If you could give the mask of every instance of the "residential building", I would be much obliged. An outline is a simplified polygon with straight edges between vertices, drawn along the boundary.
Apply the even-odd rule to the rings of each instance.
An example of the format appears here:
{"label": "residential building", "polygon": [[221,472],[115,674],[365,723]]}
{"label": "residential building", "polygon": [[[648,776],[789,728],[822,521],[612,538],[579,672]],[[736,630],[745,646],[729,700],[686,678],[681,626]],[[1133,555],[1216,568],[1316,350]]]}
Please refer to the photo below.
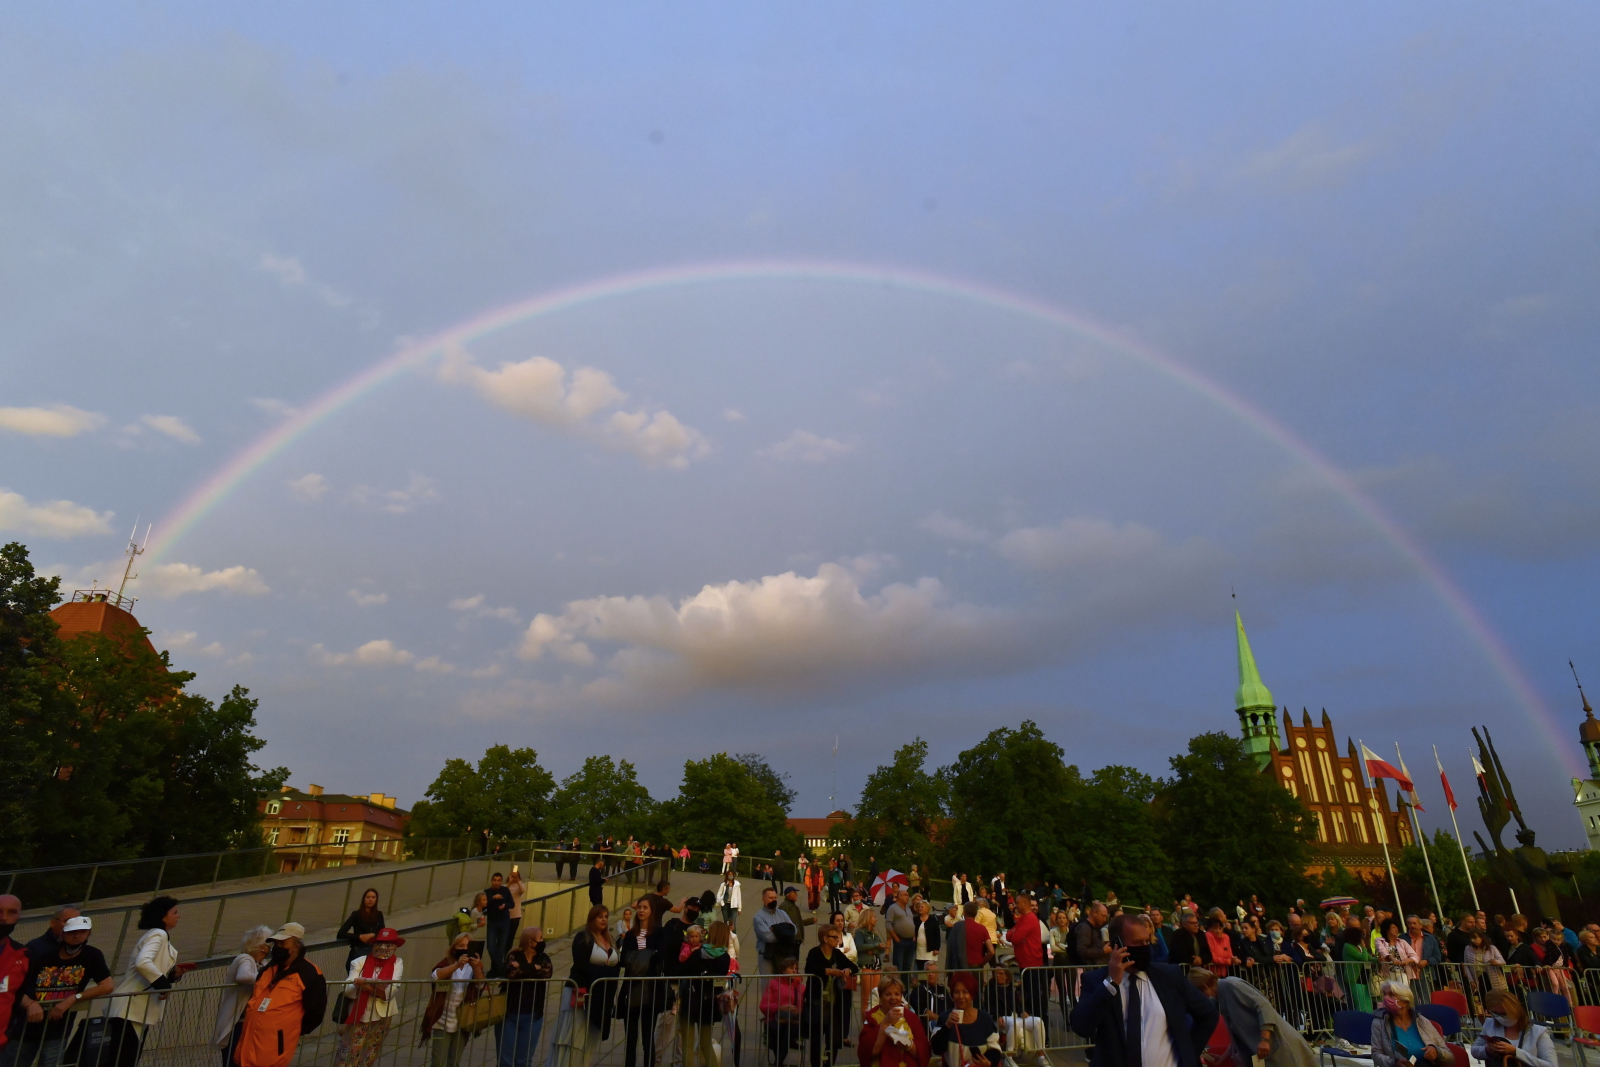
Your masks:
{"label": "residential building", "polygon": [[396,807],[396,798],[377,792],[364,795],[327,794],[321,785],[312,784],[303,792],[286,785],[280,792],[260,799],[263,831],[267,844],[284,849],[279,858],[280,870],[287,872],[314,867],[335,867],[401,858],[402,838],[411,813]]}

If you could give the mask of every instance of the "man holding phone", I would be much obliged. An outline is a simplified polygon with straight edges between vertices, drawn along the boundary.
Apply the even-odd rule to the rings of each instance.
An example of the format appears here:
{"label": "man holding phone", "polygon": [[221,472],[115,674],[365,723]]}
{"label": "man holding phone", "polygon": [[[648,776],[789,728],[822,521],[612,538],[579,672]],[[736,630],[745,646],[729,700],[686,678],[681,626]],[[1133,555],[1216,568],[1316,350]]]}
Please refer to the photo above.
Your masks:
{"label": "man holding phone", "polygon": [[1177,966],[1152,961],[1153,928],[1147,916],[1124,913],[1112,921],[1107,967],[1087,973],[1082,980],[1082,993],[1070,1016],[1071,1029],[1094,1043],[1090,1067],[1199,1067],[1199,1054],[1217,1027],[1217,1005],[1193,986]]}

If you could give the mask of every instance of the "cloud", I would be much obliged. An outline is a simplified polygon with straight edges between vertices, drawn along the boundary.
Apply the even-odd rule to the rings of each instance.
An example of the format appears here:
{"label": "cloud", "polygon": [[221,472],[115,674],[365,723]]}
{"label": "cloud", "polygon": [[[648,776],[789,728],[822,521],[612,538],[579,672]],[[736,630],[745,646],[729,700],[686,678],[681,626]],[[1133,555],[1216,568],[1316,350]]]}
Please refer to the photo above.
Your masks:
{"label": "cloud", "polygon": [[1001,537],[996,546],[999,554],[1009,561],[1034,570],[1059,571],[1125,562],[1152,554],[1162,546],[1162,537],[1153,530],[1138,523],[1115,524],[1107,520],[1092,518],[1067,518],[1052,526],[1013,529]]}
{"label": "cloud", "polygon": [[299,409],[281,400],[273,398],[254,398],[249,398],[249,403],[265,413],[282,418],[287,418],[298,414]]}
{"label": "cloud", "polygon": [[366,486],[357,486],[352,491],[351,498],[358,504],[365,507],[374,507],[391,514],[405,514],[414,510],[420,503],[437,498],[438,494],[433,479],[413,472],[405,489],[379,490]]}
{"label": "cloud", "polygon": [[457,348],[450,352],[439,370],[441,382],[470,384],[483,398],[505,410],[557,430],[597,443],[606,448],[634,455],[648,467],[686,468],[690,461],[709,454],[709,445],[699,431],[683,424],[668,411],[614,411],[602,418],[600,413],[628,399],[606,372],[590,367],[575,367],[570,373],[562,364],[539,355],[517,363],[503,363],[493,372],[479,367],[464,350]]}
{"label": "cloud", "polygon": [[388,602],[388,595],[384,593],[367,594],[355,589],[351,589],[347,592],[357,605],[363,607],[382,605]]}
{"label": "cloud", "polygon": [[47,537],[69,537],[112,533],[109,522],[115,513],[109,511],[101,513],[87,507],[63,500],[33,504],[19,494],[0,489],[0,530],[10,530]]}
{"label": "cloud", "polygon": [[986,543],[990,538],[989,532],[960,519],[945,515],[941,512],[936,512],[917,523],[919,528],[942,539],[967,543]]}
{"label": "cloud", "polygon": [[330,286],[313,281],[298,258],[292,256],[282,257],[263,252],[257,263],[259,269],[275,278],[287,289],[305,289],[326,305],[333,308],[344,308],[352,303],[351,299]]}
{"label": "cloud", "polygon": [[413,653],[397,648],[389,638],[368,641],[351,652],[331,653],[319,642],[307,650],[312,659],[326,666],[345,666],[349,665],[364,666],[403,665],[413,662]]}
{"label": "cloud", "polygon": [[729,422],[746,422],[748,417],[737,408],[726,408],[723,413],[723,418]]}
{"label": "cloud", "polygon": [[482,593],[474,596],[454,599],[449,604],[449,608],[454,611],[466,613],[470,616],[495,618],[514,623],[520,621],[519,614],[514,607],[493,608],[486,605],[486,598]]}
{"label": "cloud", "polygon": [[1239,170],[1240,176],[1262,181],[1293,192],[1339,185],[1347,180],[1381,149],[1382,141],[1375,137],[1354,141],[1340,141],[1318,124],[1312,121],[1271,147],[1253,155]]}
{"label": "cloud", "polygon": [[787,438],[758,451],[757,455],[785,462],[793,461],[812,463],[820,463],[838,458],[852,451],[856,446],[830,438],[822,437],[805,430],[796,430]]}
{"label": "cloud", "polygon": [[0,429],[31,436],[71,437],[98,427],[105,422],[104,416],[63,404],[58,404],[45,407],[0,407]]}
{"label": "cloud", "polygon": [[150,428],[186,444],[198,444],[201,440],[198,434],[178,416],[166,415],[147,415],[142,416],[141,422]]}
{"label": "cloud", "polygon": [[298,478],[290,480],[286,483],[294,495],[304,501],[311,502],[318,500],[326,494],[330,488],[325,477],[317,473],[309,473]]}
{"label": "cloud", "polygon": [[825,562],[811,578],[791,571],[754,580],[710,584],[675,604],[662,596],[601,597],[570,602],[559,615],[539,614],[527,628],[518,655],[535,661],[550,656],[581,667],[598,661],[590,642],[622,646],[610,662],[624,682],[640,690],[726,686],[807,688],[858,675],[896,674],[1009,655],[1016,642],[1015,620],[1007,614],[956,601],[935,577],[885,585],[874,592],[863,589],[863,568]]}
{"label": "cloud", "polygon": [[368,642],[349,652],[329,652],[321,642],[311,646],[307,651],[312,660],[325,666],[336,667],[343,666],[376,667],[409,665],[419,672],[441,674],[454,672],[456,668],[435,655],[419,659],[411,652],[397,647],[391,639],[376,639]]}
{"label": "cloud", "polygon": [[256,569],[239,565],[206,572],[200,566],[178,562],[173,562],[140,568],[137,591],[151,597],[168,599],[199,592],[221,592],[253,596],[267,594],[270,590]]}

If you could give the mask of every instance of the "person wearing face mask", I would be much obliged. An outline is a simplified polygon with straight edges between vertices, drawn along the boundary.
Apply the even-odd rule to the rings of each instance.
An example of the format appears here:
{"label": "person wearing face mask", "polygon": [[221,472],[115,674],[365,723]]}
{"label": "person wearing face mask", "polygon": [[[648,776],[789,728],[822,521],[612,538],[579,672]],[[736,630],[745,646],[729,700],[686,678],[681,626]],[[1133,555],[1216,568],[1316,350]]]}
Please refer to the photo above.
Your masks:
{"label": "person wearing face mask", "polygon": [[29,959],[25,946],[11,937],[19,918],[22,908],[20,899],[12,894],[0,895],[0,1056],[7,1042],[6,1024],[10,1021],[16,999],[26,979],[29,968]]}
{"label": "person wearing face mask", "polygon": [[268,957],[271,949],[270,938],[273,932],[271,926],[259,925],[248,930],[241,940],[240,951],[225,970],[223,980],[226,986],[219,1003],[213,1042],[221,1051],[223,1067],[232,1064],[242,1022],[242,1013],[257,980],[262,962]]}
{"label": "person wearing face mask", "polygon": [[530,927],[521,931],[518,947],[507,955],[505,966],[507,998],[506,1016],[503,1023],[496,1024],[496,1034],[499,1050],[498,1067],[528,1067],[541,1035],[546,994],[546,981],[553,976],[553,962],[547,953],[542,928]]}
{"label": "person wearing face mask", "polygon": [[1317,1054],[1301,1035],[1273,1007],[1267,996],[1248,981],[1235,977],[1218,978],[1210,971],[1198,969],[1189,972],[1189,981],[1208,997],[1216,1001],[1221,1018],[1228,1031],[1235,1064],[1251,1063],[1253,1057],[1261,1059],[1270,1067],[1316,1067]]}
{"label": "person wearing face mask", "polygon": [[235,1053],[236,1067],[286,1067],[294,1055],[300,1037],[315,1030],[323,1020],[328,1005],[325,975],[304,956],[304,927],[299,923],[287,922],[271,937],[272,947],[266,967],[262,968],[244,1012],[243,1023]]}
{"label": "person wearing face mask", "polygon": [[1069,1017],[1072,1031],[1093,1042],[1090,1067],[1199,1067],[1199,1054],[1215,1030],[1219,1018],[1217,1006],[1188,981],[1181,966],[1151,961],[1152,928],[1146,916],[1125,913],[1111,922],[1112,939],[1108,967],[1084,974],[1081,994]]}
{"label": "person wearing face mask", "polygon": [[1371,1048],[1374,1067],[1400,1067],[1405,1064],[1451,1067],[1454,1057],[1441,1033],[1430,1020],[1414,1011],[1414,995],[1409,987],[1386,981],[1380,988],[1381,1000],[1380,1008],[1372,1024]]}
{"label": "person wearing face mask", "polygon": [[113,985],[109,968],[100,950],[88,944],[92,923],[88,916],[75,916],[64,921],[60,941],[52,951],[33,957],[18,999],[23,1026],[13,1037],[15,1045],[8,1044],[6,1052],[12,1063],[53,1067],[60,1061],[75,1021],[68,1014],[85,1002],[110,992]]}
{"label": "person wearing face mask", "polygon": [[1557,1058],[1553,1042],[1548,1028],[1531,1022],[1525,1008],[1517,996],[1508,992],[1498,992],[1490,996],[1489,1005],[1493,1013],[1483,1024],[1480,1034],[1472,1045],[1471,1056],[1485,1062],[1488,1067],[1550,1067],[1557,1067]]}
{"label": "person wearing face mask", "polygon": [[382,927],[365,943],[369,950],[349,963],[347,995],[352,1002],[334,1059],[334,1067],[372,1067],[380,1055],[385,1037],[392,1021],[398,1012],[401,987],[394,984],[403,980],[403,961],[395,954],[405,940],[392,928]]}

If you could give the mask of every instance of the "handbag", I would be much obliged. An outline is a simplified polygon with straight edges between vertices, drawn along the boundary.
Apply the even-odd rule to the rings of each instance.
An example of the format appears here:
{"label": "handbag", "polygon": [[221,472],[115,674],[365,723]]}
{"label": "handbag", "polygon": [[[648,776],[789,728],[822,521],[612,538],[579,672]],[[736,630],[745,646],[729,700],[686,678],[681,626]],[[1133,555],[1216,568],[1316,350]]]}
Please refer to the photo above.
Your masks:
{"label": "handbag", "polygon": [[120,1017],[95,1016],[83,1020],[72,1037],[62,1058],[63,1063],[75,1063],[83,1067],[132,1067],[137,1061],[142,1043],[138,1032],[127,1026],[126,1020]]}
{"label": "handbag", "polygon": [[508,993],[503,992],[481,994],[475,999],[462,1004],[457,1011],[458,1030],[465,1033],[476,1033],[504,1020],[507,1013]]}

